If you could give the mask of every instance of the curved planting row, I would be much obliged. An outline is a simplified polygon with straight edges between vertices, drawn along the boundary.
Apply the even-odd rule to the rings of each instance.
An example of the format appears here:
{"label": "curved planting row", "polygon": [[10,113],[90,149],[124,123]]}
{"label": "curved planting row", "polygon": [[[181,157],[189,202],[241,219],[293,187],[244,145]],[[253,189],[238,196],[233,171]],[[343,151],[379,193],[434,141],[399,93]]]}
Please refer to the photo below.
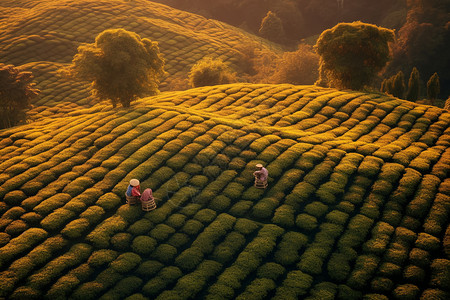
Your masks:
{"label": "curved planting row", "polygon": [[[93,43],[97,35],[106,29],[121,28],[137,33],[143,38],[148,38],[159,43],[159,48],[165,60],[165,68],[169,76],[161,79],[160,91],[184,89],[188,86],[188,73],[193,65],[205,56],[217,57],[228,63],[236,70],[240,70],[250,63],[247,59],[250,51],[257,57],[266,53],[277,56],[280,50],[257,37],[228,25],[193,14],[181,11],[147,0],[120,1],[116,0],[111,1],[87,0],[79,1],[65,0],[63,1],[32,1],[31,6],[24,3],[22,8],[11,9],[9,1],[0,2],[0,13],[3,18],[0,22],[0,54],[3,63],[16,65],[33,72],[37,86],[41,91],[41,99],[33,104],[53,106],[62,101],[75,103],[79,105],[92,104],[94,99],[89,98],[88,85],[63,78],[57,71],[72,61],[73,56],[77,53],[77,47],[82,43]],[[242,47],[243,44],[247,45],[247,50]]]}
{"label": "curved planting row", "polygon": [[[45,118],[31,124],[0,131],[0,298],[124,298],[289,299],[363,298],[386,299],[446,298],[450,293],[449,257],[445,254],[443,241],[449,224],[450,207],[449,170],[449,115],[447,111],[373,94],[353,93],[308,86],[232,84],[163,94],[141,100],[131,109],[112,109],[108,106],[97,105],[81,112]],[[139,178],[143,188],[153,188],[158,208],[144,213],[140,207],[126,205],[124,194],[130,178]],[[269,171],[269,186],[266,190],[253,187],[253,172],[257,163],[263,163]]]}

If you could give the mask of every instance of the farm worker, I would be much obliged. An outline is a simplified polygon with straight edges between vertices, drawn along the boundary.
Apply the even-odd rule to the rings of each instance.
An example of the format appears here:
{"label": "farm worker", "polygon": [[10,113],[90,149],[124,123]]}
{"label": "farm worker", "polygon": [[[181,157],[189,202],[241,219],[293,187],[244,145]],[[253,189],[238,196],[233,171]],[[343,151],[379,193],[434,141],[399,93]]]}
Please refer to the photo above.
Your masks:
{"label": "farm worker", "polygon": [[262,164],[257,164],[256,166],[257,170],[253,174],[259,181],[263,181],[263,182],[267,180],[268,176],[268,170],[265,168],[264,168]]}
{"label": "farm worker", "polygon": [[139,197],[141,196],[140,189],[140,183],[138,179],[132,179],[131,178],[130,183],[127,189],[126,195],[128,196]]}
{"label": "farm worker", "polygon": [[148,188],[146,189],[145,189],[141,196],[140,200],[143,201],[148,201],[151,200],[149,199],[154,200],[152,193],[152,189]]}

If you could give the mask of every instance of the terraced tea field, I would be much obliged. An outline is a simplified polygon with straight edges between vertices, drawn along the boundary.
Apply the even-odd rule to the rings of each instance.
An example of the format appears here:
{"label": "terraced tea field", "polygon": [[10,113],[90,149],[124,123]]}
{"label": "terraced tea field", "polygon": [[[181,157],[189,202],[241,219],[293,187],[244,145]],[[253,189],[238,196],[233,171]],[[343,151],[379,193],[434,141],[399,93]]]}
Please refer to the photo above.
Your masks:
{"label": "terraced tea field", "polygon": [[89,93],[87,84],[63,78],[58,71],[69,63],[77,52],[77,47],[82,43],[93,43],[96,36],[106,29],[121,28],[135,32],[143,38],[148,38],[159,43],[160,50],[166,62],[165,68],[167,75],[160,84],[160,91],[186,89],[189,68],[205,56],[219,58],[230,65],[241,76],[251,76],[245,72],[251,72],[251,60],[267,55],[273,57],[280,55],[281,51],[279,47],[235,27],[197,15],[181,11],[147,0],[57,0],[1,0],[0,5],[0,55],[2,63],[12,64],[33,72],[37,86],[42,91],[40,100],[35,101],[35,105],[55,106],[64,101],[74,103],[78,106],[84,106],[95,102]]}
{"label": "terraced tea field", "polygon": [[[444,247],[450,212],[450,141],[450,112],[435,107],[420,105],[379,94],[340,91],[312,86],[232,84],[165,93],[140,100],[130,109],[112,109],[110,105],[98,104],[80,111],[61,105],[34,123],[0,131],[0,297],[14,299],[363,299],[446,299],[450,292],[450,249]],[[152,187],[159,208],[148,213],[125,203],[125,190],[131,178],[140,178],[142,188]],[[263,163],[269,171],[269,185],[266,190],[254,188],[252,174],[256,163]]]}

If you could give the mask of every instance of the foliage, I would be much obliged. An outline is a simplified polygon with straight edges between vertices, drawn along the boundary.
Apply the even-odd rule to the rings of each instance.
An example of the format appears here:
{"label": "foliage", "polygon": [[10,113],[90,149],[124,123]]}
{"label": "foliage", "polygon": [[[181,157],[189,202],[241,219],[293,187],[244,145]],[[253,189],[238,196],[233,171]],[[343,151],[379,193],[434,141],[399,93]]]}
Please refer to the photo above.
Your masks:
{"label": "foliage", "polygon": [[387,64],[389,57],[389,50],[388,43],[394,40],[394,32],[388,29],[365,23],[359,22],[349,23],[340,23],[334,27],[323,32],[318,39],[315,47],[320,57],[320,67],[318,83],[322,85],[327,82],[331,86],[344,89],[349,89],[358,90],[370,84],[375,75]]}
{"label": "foliage", "polygon": [[437,99],[440,92],[440,86],[439,77],[437,73],[435,72],[430,78],[427,83],[427,97],[432,103],[433,104],[435,99]]}
{"label": "foliage", "polygon": [[414,102],[418,100],[420,91],[420,77],[418,69],[414,67],[411,72],[408,82],[408,88],[407,92],[406,99]]}
{"label": "foliage", "polygon": [[122,29],[107,29],[97,36],[94,43],[90,44],[84,44],[78,47],[78,53],[74,56],[71,66],[67,71],[70,76],[91,82],[92,93],[101,100],[110,100],[115,107],[118,103],[125,107],[129,107],[131,102],[139,97],[156,94],[158,90],[159,79],[164,73],[164,61],[159,51],[158,44],[146,38],[141,38],[138,34]]}
{"label": "foliage", "polygon": [[210,57],[206,57],[194,64],[190,70],[189,77],[190,83],[192,87],[198,87],[215,85],[231,83],[236,81],[235,76],[230,67],[221,60]]}
{"label": "foliage", "polygon": [[0,129],[13,126],[19,123],[23,117],[23,110],[29,107],[30,101],[38,95],[40,91],[35,87],[35,83],[32,82],[33,76],[31,72],[23,71],[11,65],[6,65],[0,62],[0,120],[1,118]]}
{"label": "foliage", "polygon": [[305,44],[299,44],[297,50],[292,52],[285,52],[277,64],[276,70],[271,79],[272,82],[277,83],[304,84],[312,84],[318,79],[319,56],[313,52],[312,47]]}
{"label": "foliage", "polygon": [[263,37],[275,42],[281,42],[285,39],[285,35],[283,25],[281,20],[275,12],[269,11],[268,11],[265,17],[262,19],[261,24],[259,30],[259,34]]}

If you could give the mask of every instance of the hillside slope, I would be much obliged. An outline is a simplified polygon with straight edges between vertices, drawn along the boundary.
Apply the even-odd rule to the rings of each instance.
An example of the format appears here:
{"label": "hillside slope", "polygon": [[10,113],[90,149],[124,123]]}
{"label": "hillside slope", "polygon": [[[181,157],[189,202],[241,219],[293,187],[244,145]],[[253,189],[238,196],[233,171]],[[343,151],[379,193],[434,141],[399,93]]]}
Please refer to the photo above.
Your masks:
{"label": "hillside slope", "polygon": [[266,41],[229,25],[193,14],[177,10],[161,4],[146,0],[125,1],[121,0],[32,0],[5,0],[0,2],[0,56],[3,63],[16,65],[33,72],[37,85],[42,91],[40,99],[33,104],[53,106],[63,101],[68,101],[80,105],[91,104],[95,101],[89,95],[86,83],[64,79],[57,73],[61,68],[69,63],[77,52],[77,47],[82,43],[93,43],[97,35],[106,29],[121,28],[135,32],[141,36],[158,42],[160,50],[166,61],[166,69],[168,76],[162,80],[160,87],[161,91],[185,88],[189,70],[197,61],[206,56],[222,59],[242,75],[251,70],[251,60],[265,54],[276,56],[280,54],[280,49]]}
{"label": "hillside slope", "polygon": [[[310,86],[233,84],[163,94],[139,100],[131,109],[113,109],[105,104],[70,113],[65,118],[49,116],[31,124],[0,131],[0,297],[11,299],[98,299],[193,299],[264,299],[360,299],[363,295],[371,299],[445,299],[450,293],[449,259],[442,244],[450,216],[450,143],[450,112],[433,107],[420,105],[379,94],[340,91]],[[139,178],[143,188],[152,188],[159,208],[150,212],[125,204],[124,193],[130,178]],[[253,188],[253,173],[256,162],[266,165],[270,175],[268,189]]]}

